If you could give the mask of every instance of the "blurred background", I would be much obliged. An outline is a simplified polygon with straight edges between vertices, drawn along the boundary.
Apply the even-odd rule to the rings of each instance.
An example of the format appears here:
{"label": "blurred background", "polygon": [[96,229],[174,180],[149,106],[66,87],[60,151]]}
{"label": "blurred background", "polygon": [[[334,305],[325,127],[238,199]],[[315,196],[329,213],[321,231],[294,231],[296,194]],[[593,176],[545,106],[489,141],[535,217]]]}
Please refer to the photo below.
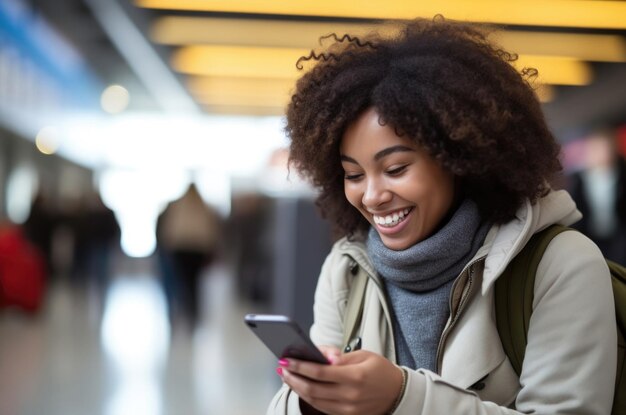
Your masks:
{"label": "blurred background", "polygon": [[447,18],[489,23],[502,30],[495,37],[504,47],[520,55],[517,68],[536,67],[539,71],[536,87],[550,127],[563,146],[564,175],[554,186],[570,189],[586,218],[578,226],[598,243],[608,257],[626,264],[626,1],[476,1],[444,0],[436,2],[391,0],[361,4],[346,1],[148,0],[0,0],[0,415],[69,414],[135,415],[198,414],[262,414],[280,382],[275,373],[275,359],[241,322],[246,312],[289,313],[307,329],[312,320],[312,297],[319,268],[333,241],[330,231],[314,210],[315,192],[288,169],[283,113],[298,75],[296,60],[318,46],[318,38],[331,32],[361,34],[371,30],[393,36],[398,20],[441,13]]}

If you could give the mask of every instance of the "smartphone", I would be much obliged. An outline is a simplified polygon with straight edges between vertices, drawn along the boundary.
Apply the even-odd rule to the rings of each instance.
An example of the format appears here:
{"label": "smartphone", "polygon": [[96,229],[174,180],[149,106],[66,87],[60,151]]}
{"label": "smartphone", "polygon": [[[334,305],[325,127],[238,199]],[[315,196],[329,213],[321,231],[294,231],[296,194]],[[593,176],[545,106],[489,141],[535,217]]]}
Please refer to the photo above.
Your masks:
{"label": "smartphone", "polygon": [[313,343],[308,336],[298,325],[295,321],[284,315],[249,314],[244,317],[245,323],[270,350],[279,359],[287,357],[324,364],[329,363],[322,353]]}

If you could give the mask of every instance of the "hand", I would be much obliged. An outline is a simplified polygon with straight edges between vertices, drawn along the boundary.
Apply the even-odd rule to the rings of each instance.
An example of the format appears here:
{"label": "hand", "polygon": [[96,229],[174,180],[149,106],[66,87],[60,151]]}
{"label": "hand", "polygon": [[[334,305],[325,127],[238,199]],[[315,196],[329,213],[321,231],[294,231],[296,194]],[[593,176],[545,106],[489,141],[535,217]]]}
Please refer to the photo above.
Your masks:
{"label": "hand", "polygon": [[338,360],[342,354],[341,350],[338,348],[334,346],[328,346],[320,345],[322,346],[318,346],[318,348],[330,363],[332,364],[338,361]]}
{"label": "hand", "polygon": [[331,415],[350,415],[354,414],[367,415],[386,414],[392,407],[400,392],[403,378],[402,370],[380,355],[367,351],[361,350],[337,356],[338,349],[319,347],[331,362],[330,366],[293,359],[284,359],[280,361],[283,381],[305,401],[318,410]]}

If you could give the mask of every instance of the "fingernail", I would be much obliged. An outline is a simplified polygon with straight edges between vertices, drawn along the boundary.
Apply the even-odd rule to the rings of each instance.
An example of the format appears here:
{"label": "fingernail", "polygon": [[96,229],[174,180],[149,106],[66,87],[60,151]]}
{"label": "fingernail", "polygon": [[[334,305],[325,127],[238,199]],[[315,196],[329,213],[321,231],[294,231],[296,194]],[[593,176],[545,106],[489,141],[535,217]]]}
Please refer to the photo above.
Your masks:
{"label": "fingernail", "polygon": [[338,361],[338,357],[336,356],[330,356],[329,355],[328,360],[331,364],[334,364]]}
{"label": "fingernail", "polygon": [[281,367],[277,367],[279,368],[276,368],[276,371],[278,375],[282,377],[283,375],[283,369]]}
{"label": "fingernail", "polygon": [[288,367],[289,365],[289,361],[285,359],[280,359],[278,362],[280,366],[284,367]]}

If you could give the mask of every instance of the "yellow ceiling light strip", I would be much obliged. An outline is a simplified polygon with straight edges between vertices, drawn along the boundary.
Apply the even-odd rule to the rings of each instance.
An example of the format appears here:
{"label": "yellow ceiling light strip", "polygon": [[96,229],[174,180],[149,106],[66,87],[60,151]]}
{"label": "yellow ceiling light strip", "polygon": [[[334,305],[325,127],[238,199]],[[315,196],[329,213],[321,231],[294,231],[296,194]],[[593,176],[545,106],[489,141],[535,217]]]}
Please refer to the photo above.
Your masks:
{"label": "yellow ceiling light strip", "polygon": [[309,53],[309,49],[273,48],[212,45],[190,46],[181,48],[175,52],[172,58],[172,66],[178,71],[187,74],[209,76],[266,78],[297,78],[301,73],[295,65],[298,58]]}
{"label": "yellow ceiling light strip", "polygon": [[495,33],[493,39],[507,50],[520,54],[556,56],[575,58],[588,61],[613,62],[626,62],[626,42],[623,37],[614,35],[577,34],[567,33],[546,33],[530,32],[503,31]]}
{"label": "yellow ceiling light strip", "polygon": [[211,44],[299,48],[308,48],[317,47],[320,36],[332,33],[349,34],[359,36],[366,34],[374,29],[388,36],[397,33],[397,25],[389,24],[370,24],[331,22],[301,22],[272,20],[202,17],[166,16],[156,20],[151,29],[151,39],[158,43],[173,45]]}
{"label": "yellow ceiling light strip", "polygon": [[[270,107],[285,108],[290,99],[294,86],[294,81],[286,79],[241,78],[223,77],[192,77],[187,83],[187,87],[199,104],[212,106],[245,107]],[[555,94],[554,87],[550,85],[539,84],[535,87],[537,95],[541,102],[548,102],[552,100]]]}
{"label": "yellow ceiling light strip", "polygon": [[202,105],[219,105],[242,106],[271,107],[280,107],[282,108],[286,106],[287,102],[283,97],[271,96],[237,95],[230,93],[225,94],[207,94],[193,97]]}
{"label": "yellow ceiling light strip", "polygon": [[[314,48],[319,46],[318,40],[321,36],[331,33],[343,34],[348,33],[355,36],[361,36],[375,30],[384,36],[391,36],[398,33],[399,27],[393,24],[371,24],[316,22],[297,22],[273,20],[189,17],[168,16],[158,19],[152,27],[151,36],[154,42],[171,45],[212,44],[220,45],[301,48]],[[621,36],[613,35],[558,33],[543,33],[523,31],[498,31],[492,36],[504,49],[521,54],[563,56],[592,61],[619,62],[626,62],[626,41]]]}
{"label": "yellow ceiling light strip", "polygon": [[161,9],[209,11],[218,12],[337,17],[376,19],[409,19],[420,16],[429,18],[439,13],[451,19],[504,24],[542,26],[577,27],[615,29],[626,29],[626,2],[605,0],[473,0],[441,0],[436,2],[421,0],[394,0],[365,2],[356,2],[349,0],[276,0],[270,1],[248,0],[135,0],[135,4],[140,7]]}
{"label": "yellow ceiling light strip", "polygon": [[206,104],[236,105],[259,106],[277,106],[284,107],[289,101],[295,82],[290,79],[241,78],[229,77],[192,77],[187,84],[188,89],[198,102]]}
{"label": "yellow ceiling light strip", "polygon": [[581,86],[591,83],[593,75],[590,65],[584,62],[578,60],[565,57],[557,57],[520,55],[518,60],[513,65],[519,70],[526,68],[535,68],[539,72],[537,80],[541,84],[564,85]]}
{"label": "yellow ceiling light strip", "polygon": [[[302,71],[298,71],[295,65],[298,58],[309,53],[309,49],[250,47],[211,45],[182,47],[175,52],[172,59],[172,66],[179,72],[191,75],[222,77],[273,78],[285,78],[293,80],[302,75]],[[521,55],[515,66],[520,70],[525,67],[532,67],[539,70],[539,79],[542,83],[566,85],[585,85],[591,82],[592,72],[589,65],[577,59],[566,57],[560,57],[532,55]]]}
{"label": "yellow ceiling light strip", "polygon": [[[219,78],[197,77],[189,81],[188,86],[190,91],[198,103],[202,105],[217,106],[261,108],[277,108],[283,110],[290,100],[293,84],[282,80],[274,80],[243,78]],[[542,103],[553,101],[555,94],[555,89],[552,85],[538,84],[535,89],[537,96]]]}

